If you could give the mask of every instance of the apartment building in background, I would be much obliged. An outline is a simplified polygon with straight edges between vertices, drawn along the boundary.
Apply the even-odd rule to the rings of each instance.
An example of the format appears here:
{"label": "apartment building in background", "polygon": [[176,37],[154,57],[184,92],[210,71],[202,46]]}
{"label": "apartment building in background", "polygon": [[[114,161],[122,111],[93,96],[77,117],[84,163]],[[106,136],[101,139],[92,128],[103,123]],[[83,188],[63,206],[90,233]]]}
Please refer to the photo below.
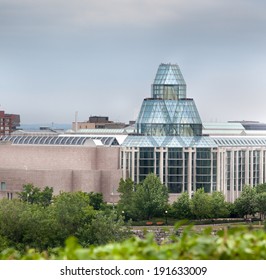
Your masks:
{"label": "apartment building in background", "polygon": [[5,113],[5,111],[0,110],[0,136],[9,135],[14,131],[20,126],[20,115],[16,114],[9,114]]}

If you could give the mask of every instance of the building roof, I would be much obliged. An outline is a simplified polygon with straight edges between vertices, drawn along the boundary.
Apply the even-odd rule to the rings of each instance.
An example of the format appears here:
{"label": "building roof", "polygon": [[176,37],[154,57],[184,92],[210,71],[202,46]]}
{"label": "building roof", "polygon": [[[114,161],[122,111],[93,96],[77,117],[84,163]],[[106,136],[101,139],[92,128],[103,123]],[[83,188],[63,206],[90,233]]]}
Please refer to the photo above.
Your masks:
{"label": "building roof", "polygon": [[203,125],[203,129],[212,130],[243,130],[245,129],[241,123],[237,123],[221,122],[217,122],[209,123],[204,122]]}
{"label": "building roof", "polygon": [[104,145],[105,146],[114,146],[119,145],[119,143],[116,138],[117,137],[113,137],[107,136],[108,137],[100,136],[86,136],[74,135],[68,136],[70,135],[44,136],[23,136],[19,135],[21,136],[3,136],[0,140],[3,141],[9,141],[13,144],[20,145],[72,145],[83,145],[85,146],[89,145],[100,146]]}
{"label": "building roof", "polygon": [[218,146],[214,141],[213,139],[209,137],[199,136],[192,137],[172,136],[128,136],[125,140],[122,145],[124,147],[216,147]]}
{"label": "building roof", "polygon": [[185,81],[178,65],[176,64],[165,64],[161,63],[159,67],[156,74],[154,81],[154,84],[161,85],[176,85],[185,84]]}
{"label": "building roof", "polygon": [[266,145],[266,137],[249,137],[245,136],[235,137],[220,137],[198,136],[191,137],[173,136],[128,136],[125,140],[122,145],[124,147],[191,147],[204,148],[204,147],[208,148],[214,147],[212,148],[221,147],[260,147]]}
{"label": "building roof", "polygon": [[[78,129],[77,133],[85,134],[83,133],[90,134],[113,134],[128,134],[128,132],[126,128],[120,129],[116,129],[100,128],[97,128],[93,129]],[[67,133],[74,133],[74,130],[67,130]]]}
{"label": "building roof", "polygon": [[224,137],[211,137],[216,144],[220,147],[252,147],[257,146],[255,147],[261,146],[265,146],[266,144],[266,137],[250,137],[246,136],[238,137],[228,137],[222,136]]}

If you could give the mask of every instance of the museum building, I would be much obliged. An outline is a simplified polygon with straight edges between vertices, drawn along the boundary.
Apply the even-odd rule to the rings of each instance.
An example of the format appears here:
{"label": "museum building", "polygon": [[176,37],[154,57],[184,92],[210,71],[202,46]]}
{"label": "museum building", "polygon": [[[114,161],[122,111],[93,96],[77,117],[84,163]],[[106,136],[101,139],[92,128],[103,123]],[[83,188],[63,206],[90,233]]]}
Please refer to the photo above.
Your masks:
{"label": "museum building", "polygon": [[32,183],[40,187],[50,186],[54,188],[56,194],[62,191],[71,191],[102,192],[107,202],[116,202],[119,198],[117,191],[120,178],[131,178],[135,183],[139,183],[150,173],[155,173],[168,188],[171,202],[183,192],[188,192],[191,197],[198,188],[204,188],[206,192],[221,191],[225,196],[227,201],[233,202],[240,194],[245,185],[253,186],[266,182],[266,131],[261,124],[253,123],[230,122],[226,123],[202,123],[198,110],[193,99],[187,97],[186,84],[178,64],[161,64],[158,69],[153,83],[151,87],[151,96],[143,100],[134,128],[109,129],[86,129],[69,131],[63,134],[15,133],[11,135],[2,136],[0,142],[0,197],[13,198],[22,188],[23,184]]}
{"label": "museum building", "polygon": [[[129,177],[137,183],[141,181],[150,173],[155,173],[168,188],[170,194],[179,194],[187,191],[191,197],[198,188],[204,188],[205,192],[221,191],[228,201],[234,201],[239,195],[245,185],[255,186],[266,181],[266,138],[264,132],[254,136],[239,123],[223,124],[223,129],[219,128],[219,124],[206,124],[204,129],[197,109],[193,99],[187,98],[185,81],[177,64],[160,64],[154,82],[151,88],[151,98],[144,99],[136,123],[136,130],[138,135],[129,135],[122,144],[121,151],[121,167],[123,171],[123,179]],[[216,131],[212,128],[216,126]]]}

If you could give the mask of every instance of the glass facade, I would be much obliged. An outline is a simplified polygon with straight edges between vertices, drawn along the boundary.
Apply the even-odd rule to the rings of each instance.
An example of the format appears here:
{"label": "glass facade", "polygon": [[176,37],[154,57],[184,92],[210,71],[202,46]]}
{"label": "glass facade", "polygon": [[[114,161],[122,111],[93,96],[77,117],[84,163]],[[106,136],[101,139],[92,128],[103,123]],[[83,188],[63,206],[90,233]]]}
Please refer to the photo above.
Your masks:
{"label": "glass facade", "polygon": [[158,69],[152,88],[152,98],[144,99],[141,109],[136,122],[137,133],[150,136],[198,136],[202,135],[202,122],[193,99],[186,98],[186,84],[178,65],[174,64],[161,64]]}
{"label": "glass facade", "polygon": [[196,154],[196,188],[204,188],[205,192],[211,192],[211,188],[212,166],[211,156],[212,157],[210,148],[204,148],[206,149],[201,148],[203,149],[197,149]]}
{"label": "glass facade", "polygon": [[167,99],[171,100],[175,100],[179,99],[186,98],[186,84],[184,80],[183,76],[178,65],[176,64],[161,64],[158,69],[155,78],[154,82],[152,86],[152,97],[155,98]]}
{"label": "glass facade", "polygon": [[58,135],[54,136],[3,136],[0,140],[5,141],[9,141],[13,143],[11,144],[19,144],[26,145],[24,144],[41,145],[86,145],[86,141],[91,140],[99,140],[102,146],[103,145],[108,146],[112,146],[119,145],[118,141],[115,137],[107,136],[108,137],[100,136],[71,136]]}
{"label": "glass facade", "polygon": [[139,179],[140,181],[144,180],[147,175],[151,173],[155,173],[155,157],[154,148],[140,148],[139,155]]}
{"label": "glass facade", "polygon": [[245,185],[255,186],[266,181],[266,137],[254,137],[242,136],[234,137],[224,136],[216,137],[202,136],[202,123],[194,101],[186,97],[186,85],[178,65],[160,64],[152,88],[152,98],[144,99],[136,123],[136,128],[138,135],[129,135],[122,144],[121,155],[123,162],[123,174],[124,180],[128,175],[137,183],[143,180],[150,173],[155,173],[168,188],[169,193],[178,194],[188,191],[190,198],[197,189],[202,188],[209,193],[216,191],[220,191],[224,194],[227,201],[234,201],[239,195]]}
{"label": "glass facade", "polygon": [[168,184],[169,192],[174,193],[180,193],[184,191],[184,162],[184,155],[182,149],[183,148],[169,148],[168,151]]}
{"label": "glass facade", "polygon": [[145,99],[143,102],[136,124],[137,132],[141,134],[153,136],[200,136],[202,133],[202,123],[198,112],[194,102],[192,99],[178,100],[179,101],[171,100]]}
{"label": "glass facade", "polygon": [[[180,146],[180,142],[176,142],[176,145],[170,146],[158,146],[148,147],[149,143],[145,146],[132,148],[128,146],[123,146],[121,152],[121,159],[125,158],[124,167],[124,179],[128,177],[127,174],[137,183],[143,181],[148,174],[153,173],[157,175],[164,184],[168,187],[169,193],[177,194],[188,191],[191,194],[199,188],[204,188],[205,192],[222,191],[229,201],[233,201],[242,190],[245,185],[255,186],[265,182],[266,172],[266,151],[259,148],[251,149],[248,147],[227,147],[227,148],[203,146],[199,145],[200,141],[197,141],[195,146]],[[163,143],[173,143],[175,142],[160,141]]]}

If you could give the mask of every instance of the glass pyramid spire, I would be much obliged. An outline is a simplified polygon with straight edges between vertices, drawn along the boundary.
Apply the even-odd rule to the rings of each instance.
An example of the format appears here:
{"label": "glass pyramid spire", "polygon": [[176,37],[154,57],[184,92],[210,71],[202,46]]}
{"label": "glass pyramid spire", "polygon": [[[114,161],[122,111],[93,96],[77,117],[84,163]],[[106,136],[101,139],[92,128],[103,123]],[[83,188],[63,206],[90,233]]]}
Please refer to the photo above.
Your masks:
{"label": "glass pyramid spire", "polygon": [[166,99],[175,100],[183,98],[186,98],[186,84],[182,74],[178,65],[176,64],[160,64],[155,77],[154,82],[152,85],[152,97],[155,98],[159,98]]}
{"label": "glass pyramid spire", "polygon": [[151,136],[198,136],[202,135],[202,123],[200,117],[193,99],[186,98],[186,85],[181,72],[177,64],[160,64],[152,88],[152,98],[146,98],[143,102],[136,122],[137,132],[144,135]]}

